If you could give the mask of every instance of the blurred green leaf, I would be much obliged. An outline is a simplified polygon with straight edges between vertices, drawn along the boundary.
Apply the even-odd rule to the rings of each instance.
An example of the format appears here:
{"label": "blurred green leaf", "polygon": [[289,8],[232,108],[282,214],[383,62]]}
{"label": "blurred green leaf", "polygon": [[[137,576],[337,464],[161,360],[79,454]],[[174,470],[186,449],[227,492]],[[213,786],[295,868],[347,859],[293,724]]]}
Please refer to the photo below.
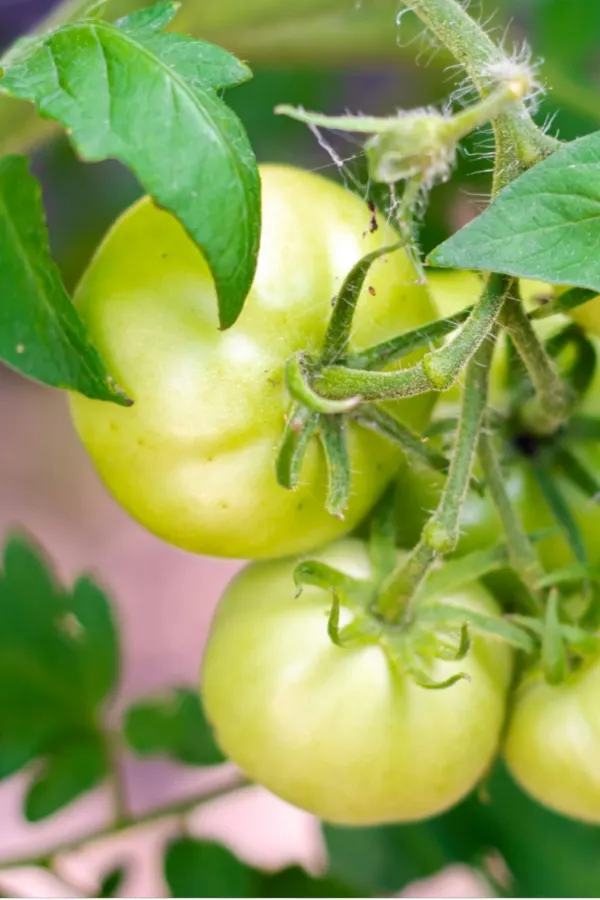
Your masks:
{"label": "blurred green leaf", "polygon": [[158,696],[136,702],[126,713],[124,729],[126,737],[133,750],[140,756],[163,754],[191,765],[207,766],[222,763],[225,758],[216,744],[203,710],[199,694],[194,690],[186,688],[174,688]]}
{"label": "blurred green leaf", "polygon": [[127,873],[126,868],[121,866],[113,869],[105,874],[100,885],[98,895],[99,898],[107,898],[119,896],[120,891]]}
{"label": "blurred green leaf", "polygon": [[76,20],[36,39],[29,39],[13,49],[6,60],[0,90],[12,96],[34,102],[42,116],[60,121],[81,157],[91,162],[114,157],[130,167],[159,205],[174,213],[204,252],[216,282],[221,327],[231,326],[239,314],[254,275],[260,230],[260,183],[253,151],[238,117],[217,97],[216,89],[244,80],[251,72],[220,49],[181,35],[160,32],[176,11],[175,3],[162,2],[123,19],[114,25],[94,18]]}
{"label": "blurred green leaf", "polygon": [[78,742],[71,742],[47,754],[40,772],[34,778],[27,792],[25,800],[25,814],[28,821],[36,822],[53,814],[99,783],[107,773],[107,760],[101,735],[90,736]]}
{"label": "blurred green leaf", "polygon": [[82,577],[75,582],[71,599],[71,613],[74,617],[81,654],[83,686],[89,705],[95,706],[105,700],[117,683],[119,675],[119,643],[111,608],[104,593],[90,577]]}
{"label": "blurred green leaf", "polygon": [[0,161],[0,358],[23,374],[52,386],[76,390],[92,398],[125,403],[125,398],[107,371],[98,353],[88,341],[83,326],[62,283],[58,270],[51,259],[39,184],[28,172],[28,159],[9,155]]}
{"label": "blurred green leaf", "polygon": [[239,860],[227,849],[218,845],[189,838],[181,838],[173,842],[167,847],[164,863],[165,877],[172,897],[199,897],[222,898],[237,897],[241,898],[254,896],[253,889],[254,872]]}
{"label": "blurred green leaf", "polygon": [[600,32],[600,4],[592,3],[588,0],[544,0],[537,3],[532,18],[536,52],[551,60],[553,65],[560,64],[569,71],[589,78],[593,61],[598,57],[598,36]]}
{"label": "blurred green leaf", "polygon": [[254,896],[264,898],[281,898],[285,897],[298,898],[349,898],[363,896],[360,892],[339,881],[330,878],[312,877],[303,869],[298,866],[293,866],[272,874],[268,873],[257,873],[255,892]]}
{"label": "blurred green leaf", "polygon": [[406,825],[386,825],[368,828],[347,828],[326,824],[323,828],[330,864],[330,874],[362,889],[367,894],[399,892],[412,881],[435,874],[447,865],[458,861],[468,862],[479,850],[479,835],[470,833],[453,810],[445,816],[421,823]]}
{"label": "blurred green leaf", "polygon": [[118,674],[118,638],[106,596],[88,579],[80,579],[71,594],[60,586],[53,574],[49,563],[30,539],[18,535],[8,540],[5,546],[3,571],[0,577],[0,777],[7,777],[35,759],[41,760],[26,801],[26,814],[33,821],[50,814],[99,782],[106,772],[104,741],[97,721],[100,704],[114,688]]}
{"label": "blurred green leaf", "polygon": [[325,825],[324,831],[332,874],[375,894],[398,892],[413,880],[433,875],[449,864],[466,863],[486,872],[486,861],[493,852],[500,853],[513,879],[510,889],[506,888],[506,896],[525,897],[597,897],[600,889],[600,828],[569,820],[547,810],[524,794],[507,773],[500,763],[485,785],[485,799],[478,791],[446,814],[422,823],[351,829]]}
{"label": "blurred green leaf", "polygon": [[503,189],[483,213],[430,253],[429,260],[435,266],[483,270],[536,279],[556,284],[564,284],[600,290],[600,255],[596,252],[600,241],[600,222],[597,185],[600,177],[600,131],[563,146]]}

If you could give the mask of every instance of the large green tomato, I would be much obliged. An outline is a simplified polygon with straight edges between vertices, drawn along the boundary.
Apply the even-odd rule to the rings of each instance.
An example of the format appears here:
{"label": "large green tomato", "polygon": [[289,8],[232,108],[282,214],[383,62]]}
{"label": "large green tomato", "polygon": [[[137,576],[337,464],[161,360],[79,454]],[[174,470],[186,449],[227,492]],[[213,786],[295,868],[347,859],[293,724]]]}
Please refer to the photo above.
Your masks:
{"label": "large green tomato", "polygon": [[541,676],[528,677],[517,690],[505,744],[505,754],[510,770],[521,786],[540,802],[563,814],[591,822],[600,823],[600,663],[596,662],[569,676],[564,683],[554,686],[547,685]]}
{"label": "large green tomato", "polygon": [[[475,636],[467,656],[459,662],[436,661],[432,676],[441,680],[462,669],[471,677],[443,690],[427,690],[393,668],[379,644],[342,649],[332,643],[327,632],[327,616],[332,600],[325,590],[306,586],[298,597],[292,576],[297,560],[281,560],[251,564],[230,583],[216,612],[204,657],[202,686],[205,709],[223,751],[252,779],[262,784],[280,797],[329,821],[352,825],[424,819],[450,807],[468,793],[485,773],[496,752],[505,713],[505,697],[511,675],[511,652],[505,645]],[[314,557],[353,576],[366,579],[371,574],[366,546],[354,539],[327,547]],[[477,583],[442,598],[446,602],[497,615],[498,609],[488,592]]]}
{"label": "large green tomato", "polygon": [[[229,331],[218,331],[215,286],[203,257],[176,219],[144,198],[114,225],[82,280],[76,296],[77,307],[114,376],[136,403],[130,410],[75,395],[70,400],[75,425],[105,483],[120,503],[147,528],[180,547],[201,553],[242,558],[279,556],[309,549],[350,531],[365,514],[401,462],[399,450],[383,438],[352,424],[348,428],[353,482],[352,497],[344,520],[330,516],[324,508],[327,477],[324,457],[316,438],[311,442],[301,475],[301,485],[294,493],[277,486],[275,460],[289,403],[283,385],[283,364],[298,350],[319,351],[331,311],[331,301],[349,270],[367,252],[398,241],[396,235],[382,220],[377,231],[369,232],[371,213],[358,197],[314,174],[281,165],[261,168],[263,223],[257,273],[240,319]],[[373,264],[358,305],[352,339],[353,348],[362,348],[435,318],[433,306],[405,254],[399,250]],[[428,394],[394,404],[399,417],[418,430],[425,424],[436,395]]]}

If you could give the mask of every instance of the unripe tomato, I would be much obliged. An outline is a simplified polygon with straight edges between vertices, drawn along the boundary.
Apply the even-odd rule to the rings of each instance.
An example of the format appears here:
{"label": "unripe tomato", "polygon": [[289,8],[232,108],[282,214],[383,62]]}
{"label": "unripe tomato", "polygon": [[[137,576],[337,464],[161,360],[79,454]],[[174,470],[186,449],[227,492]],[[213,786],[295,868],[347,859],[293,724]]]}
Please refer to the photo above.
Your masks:
{"label": "unripe tomato", "polygon": [[[397,236],[383,221],[370,233],[371,212],[359,198],[319,176],[279,165],[261,168],[263,224],[256,278],[238,322],[224,333],[218,330],[215,288],[206,261],[176,219],[146,198],[132,207],[112,228],[80,284],[75,301],[93,339],[119,383],[136,402],[130,410],[72,395],[71,407],[75,425],[106,485],[121,504],[147,528],[176,545],[200,553],[243,558],[287,555],[324,543],[352,529],[365,514],[401,462],[399,450],[383,438],[351,423],[348,430],[353,482],[351,499],[344,521],[325,512],[326,466],[317,438],[312,440],[302,470],[300,487],[293,493],[278,486],[275,476],[275,460],[289,404],[282,381],[285,361],[298,350],[319,351],[329,319],[332,300],[352,266],[367,252],[397,242]],[[352,337],[352,348],[363,348],[435,318],[433,307],[404,252],[398,251],[374,263],[359,301]],[[428,394],[394,404],[399,417],[418,430],[425,424],[436,395]]]}
{"label": "unripe tomato", "polygon": [[[286,800],[329,821],[352,825],[416,820],[435,815],[456,803],[475,786],[494,758],[505,713],[505,697],[511,674],[511,652],[504,644],[475,636],[466,658],[456,662],[434,660],[433,677],[442,680],[461,670],[471,677],[439,691],[426,689],[392,666],[380,645],[340,648],[332,643],[327,632],[327,615],[332,602],[328,591],[306,586],[298,597],[292,576],[298,560],[289,559],[251,564],[229,584],[216,612],[204,657],[202,684],[204,705],[223,751],[252,779]],[[354,539],[329,546],[314,557],[353,576],[367,579],[370,567],[366,546]],[[499,612],[489,593],[477,583],[443,597],[444,601],[491,614]]]}
{"label": "unripe tomato", "polygon": [[522,787],[541,803],[563,814],[589,822],[600,823],[600,663],[595,662],[570,675],[561,685],[549,686],[540,675],[526,678],[517,690],[505,744],[505,755],[512,774]]}

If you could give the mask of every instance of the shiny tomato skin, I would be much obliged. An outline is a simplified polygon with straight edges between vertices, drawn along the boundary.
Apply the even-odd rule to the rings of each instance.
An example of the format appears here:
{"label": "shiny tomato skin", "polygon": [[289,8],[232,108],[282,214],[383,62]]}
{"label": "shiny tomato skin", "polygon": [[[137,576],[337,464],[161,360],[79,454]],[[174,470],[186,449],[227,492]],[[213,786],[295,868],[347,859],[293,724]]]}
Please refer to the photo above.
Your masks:
{"label": "shiny tomato skin", "polygon": [[[505,697],[511,675],[511,652],[500,643],[475,636],[467,657],[459,662],[435,662],[434,675],[440,680],[461,669],[471,677],[446,689],[430,690],[418,686],[410,677],[393,669],[379,644],[342,649],[332,643],[326,629],[331,596],[322,589],[306,586],[298,597],[292,578],[297,559],[254,563],[246,568],[229,584],[217,610],[205,653],[201,682],[204,705],[223,751],[250,777],[284,799],[328,821],[356,825],[417,820],[433,816],[456,803],[476,785],[495,755],[505,712]],[[366,546],[357,540],[344,540],[311,556],[357,577],[368,577],[370,569]],[[476,583],[443,599],[495,615],[499,610],[487,591]]]}
{"label": "shiny tomato skin", "polygon": [[519,685],[514,698],[504,751],[509,768],[517,782],[539,802],[564,815],[595,824],[600,824],[600,664],[596,661],[573,673],[561,685],[549,686],[539,674],[528,677]]}
{"label": "shiny tomato skin", "polygon": [[[369,229],[371,214],[365,202],[322,177],[283,165],[261,167],[263,226],[256,278],[238,322],[226,332],[219,332],[214,284],[202,255],[173,216],[143,199],[122,216],[110,231],[79,286],[75,303],[112,373],[136,403],[128,410],[73,394],[70,405],[77,430],[105,484],[123,507],[146,527],[169,542],[198,553],[241,558],[273,557],[300,552],[349,532],[367,512],[401,462],[400,450],[385,439],[352,423],[348,427],[353,483],[351,500],[344,520],[325,512],[326,466],[317,438],[311,441],[296,492],[281,489],[275,479],[275,461],[289,404],[282,380],[285,361],[298,350],[319,351],[330,315],[332,299],[352,265],[368,251],[397,242],[397,236],[382,219],[376,232]],[[435,318],[433,306],[404,252],[398,251],[375,262],[359,300],[351,347],[363,348]],[[426,423],[436,395],[428,394],[394,404],[399,418],[418,430]]]}

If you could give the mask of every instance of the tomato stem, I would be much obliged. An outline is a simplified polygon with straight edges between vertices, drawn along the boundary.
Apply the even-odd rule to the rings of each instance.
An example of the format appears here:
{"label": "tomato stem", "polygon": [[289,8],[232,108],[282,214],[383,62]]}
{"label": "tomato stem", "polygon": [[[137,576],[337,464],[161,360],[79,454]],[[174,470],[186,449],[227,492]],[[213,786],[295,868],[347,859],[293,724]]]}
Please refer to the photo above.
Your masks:
{"label": "tomato stem", "polygon": [[572,404],[572,397],[567,385],[560,376],[558,368],[534,330],[521,301],[510,297],[502,309],[501,319],[527,369],[536,392],[533,408],[526,410],[526,424],[532,426],[537,433],[548,434],[554,432],[567,420]]}
{"label": "tomato stem", "polygon": [[[449,51],[465,70],[481,96],[486,97],[502,79],[508,80],[528,71],[527,65],[507,57],[503,50],[495,44],[476,21],[471,17],[457,0],[405,0],[406,4]],[[515,103],[512,108],[508,109],[496,118],[493,123],[496,142],[496,161],[493,192],[497,192],[521,172],[553,152],[560,145],[557,140],[543,133],[533,121],[523,103]]]}
{"label": "tomato stem", "polygon": [[539,613],[543,611],[543,604],[538,587],[540,579],[544,578],[544,572],[533,546],[516,514],[506,489],[498,458],[493,445],[492,436],[485,426],[480,433],[478,453],[487,487],[500,516],[507,541],[509,561],[528,590],[527,597],[531,605],[530,613]]}
{"label": "tomato stem", "polygon": [[[458,543],[460,515],[469,486],[487,401],[489,368],[494,346],[493,336],[481,344],[467,368],[466,382],[463,396],[462,411],[447,479],[438,507],[424,528],[419,542],[409,556],[394,571],[386,581],[375,604],[376,612],[388,621],[399,622],[408,614],[413,601],[438,556],[452,551]],[[500,294],[504,296],[508,279],[504,275],[495,283]]]}

